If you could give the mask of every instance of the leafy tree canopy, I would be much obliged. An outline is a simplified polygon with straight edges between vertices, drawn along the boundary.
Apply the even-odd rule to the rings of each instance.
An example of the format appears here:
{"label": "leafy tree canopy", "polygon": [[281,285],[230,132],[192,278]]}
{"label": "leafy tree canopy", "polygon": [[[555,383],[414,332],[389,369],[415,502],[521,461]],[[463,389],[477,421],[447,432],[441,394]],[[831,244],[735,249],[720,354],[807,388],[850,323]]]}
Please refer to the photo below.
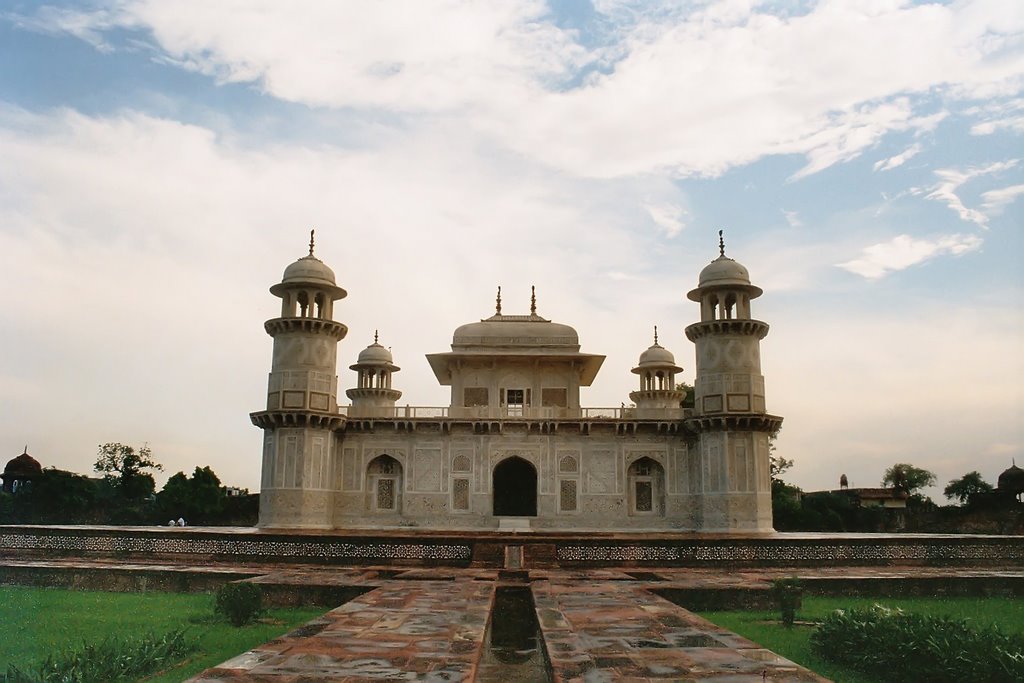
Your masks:
{"label": "leafy tree canopy", "polygon": [[132,447],[119,443],[108,443],[100,446],[94,470],[103,474],[108,483],[115,489],[122,498],[131,501],[140,500],[152,494],[155,489],[155,481],[151,473],[145,470],[163,470],[162,466],[154,460],[147,444],[137,450]]}
{"label": "leafy tree canopy", "polygon": [[157,496],[157,501],[160,511],[173,519],[182,517],[195,523],[209,523],[224,509],[226,494],[220,484],[220,480],[210,467],[206,466],[202,468],[196,467],[190,479],[181,471],[170,477],[162,490]]}
{"label": "leafy tree canopy", "polygon": [[924,488],[935,484],[936,479],[934,473],[906,463],[897,463],[886,470],[882,481],[882,485],[910,495],[915,493]]}
{"label": "leafy tree canopy", "polygon": [[695,406],[695,393],[694,386],[684,381],[676,383],[675,390],[684,392],[684,396],[679,406],[686,409],[693,409]]}
{"label": "leafy tree canopy", "polygon": [[994,487],[985,481],[980,473],[976,471],[972,471],[962,476],[961,478],[950,481],[943,491],[946,498],[951,500],[955,498],[962,504],[968,503],[971,496],[980,493],[984,493],[991,492]]}

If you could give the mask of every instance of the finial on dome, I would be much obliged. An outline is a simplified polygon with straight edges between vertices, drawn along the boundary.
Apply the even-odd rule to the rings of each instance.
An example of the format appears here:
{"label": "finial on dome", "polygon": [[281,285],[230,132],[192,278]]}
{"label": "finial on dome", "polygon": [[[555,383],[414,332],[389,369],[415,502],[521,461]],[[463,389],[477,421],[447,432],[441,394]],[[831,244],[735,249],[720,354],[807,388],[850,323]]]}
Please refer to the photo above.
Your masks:
{"label": "finial on dome", "polygon": [[27,443],[24,448],[23,453],[25,455],[27,455]]}
{"label": "finial on dome", "polygon": [[654,344],[658,346],[658,334],[657,325],[655,325],[654,328]]}
{"label": "finial on dome", "polygon": [[720,229],[718,232],[719,234],[719,240],[720,256],[723,257],[725,256],[725,246],[723,234],[723,230]]}
{"label": "finial on dome", "polygon": [[496,315],[501,315],[501,288],[499,285],[497,289],[496,304]]}
{"label": "finial on dome", "polygon": [[531,286],[531,304],[530,311],[531,315],[536,315],[536,299],[535,286]]}
{"label": "finial on dome", "polygon": [[378,330],[375,330],[374,339],[374,344],[377,344],[378,342]]}
{"label": "finial on dome", "polygon": [[315,242],[314,238],[315,232],[315,228],[311,229],[310,233],[309,252],[309,256],[314,256],[314,248]]}

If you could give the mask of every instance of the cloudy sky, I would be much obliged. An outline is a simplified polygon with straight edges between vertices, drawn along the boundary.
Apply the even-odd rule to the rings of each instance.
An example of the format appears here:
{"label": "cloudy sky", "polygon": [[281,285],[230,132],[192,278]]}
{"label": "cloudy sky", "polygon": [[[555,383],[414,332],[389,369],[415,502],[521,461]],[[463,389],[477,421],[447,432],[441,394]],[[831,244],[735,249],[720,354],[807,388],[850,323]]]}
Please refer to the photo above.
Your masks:
{"label": "cloudy sky", "polygon": [[526,312],[536,284],[540,314],[578,328],[584,351],[608,356],[584,404],[617,407],[635,387],[634,364],[655,325],[692,382],[693,348],[682,332],[699,314],[684,295],[716,252],[717,230],[764,291],[752,312],[773,327],[761,346],[770,412],[786,416],[778,452],[797,462],[788,479],[808,490],[835,486],[843,472],[854,486],[877,486],[887,465],[905,461],[935,471],[941,484],[976,468],[991,482],[1014,458],[1024,464],[1024,3],[1014,0],[939,2],[657,2],[653,0],[228,1],[97,0],[70,4],[11,0],[0,11],[0,248],[5,273],[0,295],[0,444],[10,458],[27,448],[44,464],[88,473],[100,442],[148,443],[168,473],[210,464],[226,484],[258,488],[261,438],[247,414],[263,407],[272,346],[261,325],[280,310],[267,289],[306,248],[309,228],[317,228],[317,251],[350,294],[335,310],[351,331],[340,347],[340,385],[353,386],[349,366],[377,329],[403,369],[394,380],[412,406],[448,404],[423,355],[447,350],[455,326],[490,315],[496,286],[503,286],[506,313]]}

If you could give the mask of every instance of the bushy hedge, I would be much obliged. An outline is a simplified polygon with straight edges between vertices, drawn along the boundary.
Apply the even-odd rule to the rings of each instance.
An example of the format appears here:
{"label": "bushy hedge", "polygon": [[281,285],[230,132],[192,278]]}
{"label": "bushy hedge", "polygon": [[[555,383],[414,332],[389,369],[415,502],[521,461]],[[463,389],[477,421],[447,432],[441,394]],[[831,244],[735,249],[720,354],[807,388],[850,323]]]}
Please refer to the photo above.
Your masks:
{"label": "bushy hedge", "polygon": [[25,670],[9,665],[2,680],[11,683],[81,683],[137,681],[149,675],[175,665],[198,648],[197,640],[180,629],[166,634],[149,634],[132,638],[108,638],[95,645],[86,644],[82,648],[50,655],[38,666]]}
{"label": "bushy hedge", "polygon": [[932,682],[955,681],[1024,681],[1024,637],[1004,633],[994,626],[973,628],[965,621],[947,617],[912,614],[876,605],[866,609],[839,610],[828,616],[811,638],[811,649],[819,656],[886,681],[928,681]]}
{"label": "bushy hedge", "polygon": [[258,587],[251,583],[243,582],[225,584],[217,592],[215,602],[215,613],[224,615],[234,626],[239,627],[255,619],[262,612],[262,596]]}

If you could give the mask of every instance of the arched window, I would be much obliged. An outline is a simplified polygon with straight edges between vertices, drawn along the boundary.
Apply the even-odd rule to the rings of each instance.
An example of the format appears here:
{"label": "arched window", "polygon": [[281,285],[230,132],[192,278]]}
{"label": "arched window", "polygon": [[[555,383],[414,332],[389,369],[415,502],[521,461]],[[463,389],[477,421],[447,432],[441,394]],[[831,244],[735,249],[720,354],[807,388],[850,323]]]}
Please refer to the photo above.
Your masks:
{"label": "arched window", "polygon": [[648,457],[644,457],[632,462],[627,471],[627,479],[630,514],[659,516],[664,514],[664,470],[658,462]]}
{"label": "arched window", "polygon": [[371,511],[379,513],[400,512],[401,504],[402,478],[402,466],[396,459],[388,455],[384,454],[373,459],[367,467],[368,490],[371,496],[370,507]]}

